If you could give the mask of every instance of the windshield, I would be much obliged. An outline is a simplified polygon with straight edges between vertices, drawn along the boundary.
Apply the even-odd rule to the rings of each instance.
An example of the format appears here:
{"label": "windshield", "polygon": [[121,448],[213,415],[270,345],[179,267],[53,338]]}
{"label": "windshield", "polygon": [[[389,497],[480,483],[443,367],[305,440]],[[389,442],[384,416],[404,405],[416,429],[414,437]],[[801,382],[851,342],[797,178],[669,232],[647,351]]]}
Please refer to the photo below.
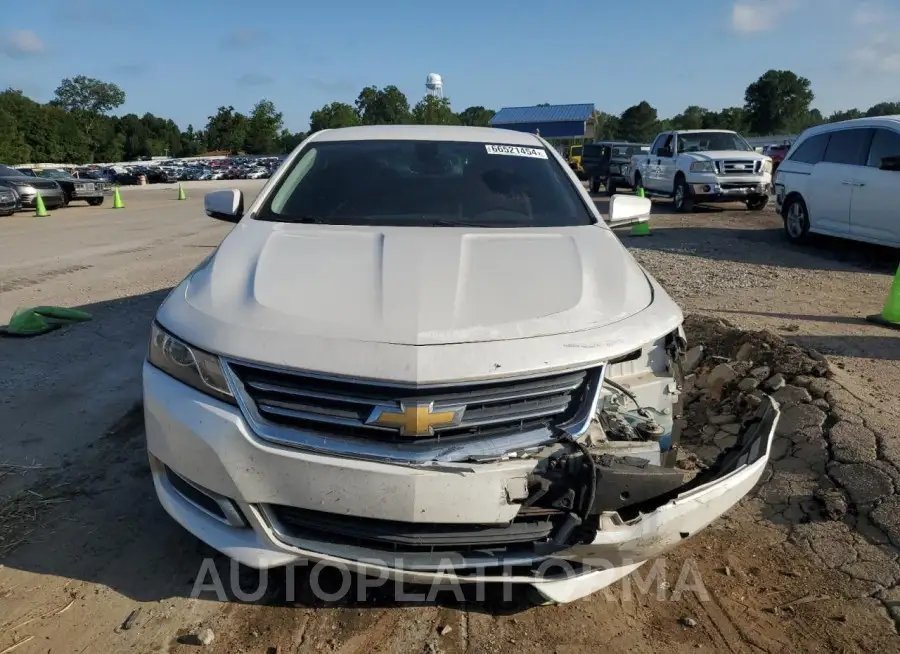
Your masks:
{"label": "windshield", "polygon": [[612,158],[618,158],[629,159],[634,155],[642,153],[642,146],[638,145],[616,145],[612,147]]}
{"label": "windshield", "polygon": [[731,132],[684,132],[678,134],[678,152],[726,151],[730,150],[745,151],[753,151],[752,147],[738,134]]}
{"label": "windshield", "polygon": [[66,179],[72,176],[65,171],[60,169],[44,169],[38,172],[39,176],[47,178],[60,179]]}
{"label": "windshield", "polygon": [[13,176],[20,177],[25,176],[23,173],[13,168],[0,164],[0,177],[4,177]]}
{"label": "windshield", "polygon": [[570,156],[580,156],[582,153],[582,146],[578,145],[579,146],[572,146],[570,150]]}
{"label": "windshield", "polygon": [[311,143],[302,151],[260,212],[258,219],[285,222],[309,222],[335,225],[513,227],[556,227],[594,224],[593,217],[564,171],[544,148],[486,144],[482,142],[463,142],[408,140],[362,140]]}

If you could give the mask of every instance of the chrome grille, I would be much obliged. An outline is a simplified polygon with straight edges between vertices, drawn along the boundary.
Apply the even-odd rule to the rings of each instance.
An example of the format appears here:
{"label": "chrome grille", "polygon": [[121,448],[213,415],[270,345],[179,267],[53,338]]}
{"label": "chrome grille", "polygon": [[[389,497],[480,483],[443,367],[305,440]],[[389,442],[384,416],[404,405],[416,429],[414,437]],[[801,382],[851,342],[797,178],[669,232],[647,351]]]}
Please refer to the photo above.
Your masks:
{"label": "chrome grille", "polygon": [[760,171],[762,162],[751,160],[723,160],[716,163],[720,173],[726,175],[731,174],[742,175],[755,174]]}
{"label": "chrome grille", "polygon": [[[425,442],[432,440],[501,434],[568,424],[591,397],[602,372],[601,367],[535,378],[434,387],[399,386],[374,382],[325,378],[314,375],[276,370],[231,362],[229,366],[240,384],[245,400],[252,401],[260,417],[272,423],[321,433],[379,440]],[[433,414],[454,407],[466,407],[461,419],[455,426],[435,427],[433,436],[419,437],[402,436],[397,428],[366,424],[376,407],[387,407],[398,412],[403,405],[432,403]]]}

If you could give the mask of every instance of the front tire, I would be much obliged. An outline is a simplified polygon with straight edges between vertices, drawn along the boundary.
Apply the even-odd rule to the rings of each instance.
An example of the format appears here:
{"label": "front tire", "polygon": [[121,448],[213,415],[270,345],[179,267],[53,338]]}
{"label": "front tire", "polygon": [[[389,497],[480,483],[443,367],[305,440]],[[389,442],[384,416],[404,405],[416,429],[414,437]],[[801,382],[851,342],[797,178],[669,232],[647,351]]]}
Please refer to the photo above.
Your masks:
{"label": "front tire", "polygon": [[612,178],[608,178],[606,182],[606,194],[611,197],[616,194],[617,190],[616,182]]}
{"label": "front tire", "polygon": [[806,244],[809,240],[810,223],[808,210],[803,199],[799,196],[795,196],[788,199],[783,208],[782,216],[784,221],[785,232],[788,238],[792,243],[799,244]]}
{"label": "front tire", "polygon": [[767,205],[769,201],[768,196],[757,196],[759,197],[754,197],[747,200],[746,205],[747,209],[751,211],[760,211],[764,209]]}
{"label": "front tire", "polygon": [[600,184],[599,180],[594,176],[592,175],[590,178],[589,188],[591,193],[598,193]]}
{"label": "front tire", "polygon": [[99,198],[91,198],[87,200],[88,205],[91,206],[99,206],[103,204],[105,198],[101,197]]}
{"label": "front tire", "polygon": [[675,179],[675,185],[673,191],[673,202],[675,210],[680,213],[688,213],[692,211],[694,207],[694,200],[692,196],[691,191],[684,177],[680,176]]}

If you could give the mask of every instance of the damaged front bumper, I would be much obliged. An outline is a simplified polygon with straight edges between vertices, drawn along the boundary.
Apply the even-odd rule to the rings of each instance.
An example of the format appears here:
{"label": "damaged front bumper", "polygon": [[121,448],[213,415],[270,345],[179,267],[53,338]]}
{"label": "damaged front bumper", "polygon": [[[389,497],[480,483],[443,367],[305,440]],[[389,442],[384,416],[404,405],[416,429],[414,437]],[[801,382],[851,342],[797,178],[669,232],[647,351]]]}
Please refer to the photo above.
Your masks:
{"label": "damaged front bumper", "polygon": [[[533,585],[545,598],[559,603],[578,599],[610,584],[704,528],[748,493],[762,476],[779,416],[778,406],[767,397],[752,420],[744,425],[737,445],[724,453],[714,466],[683,485],[659,485],[662,492],[648,498],[641,470],[648,476],[663,469],[631,457],[594,457],[595,498],[579,519],[538,502],[532,505],[534,479],[546,477],[536,459],[414,466],[325,456],[260,441],[248,428],[238,409],[213,401],[147,365],[144,374],[146,428],[155,488],[163,507],[187,530],[233,559],[257,569],[317,560],[377,578],[426,584],[502,582]],[[566,456],[578,457],[578,450],[570,450]],[[630,488],[633,501],[623,500]]]}

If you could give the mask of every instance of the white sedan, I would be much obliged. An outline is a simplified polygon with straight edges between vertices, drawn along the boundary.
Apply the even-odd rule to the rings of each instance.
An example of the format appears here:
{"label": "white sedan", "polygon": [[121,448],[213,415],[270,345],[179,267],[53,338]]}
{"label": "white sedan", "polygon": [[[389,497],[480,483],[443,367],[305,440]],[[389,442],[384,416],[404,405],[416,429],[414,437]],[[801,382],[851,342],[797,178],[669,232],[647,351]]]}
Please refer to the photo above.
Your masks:
{"label": "white sedan", "polygon": [[156,491],[163,506],[185,529],[232,558],[259,569],[314,560],[376,577],[440,585],[497,581],[530,585],[549,602],[572,601],[608,585],[705,527],[753,488],[765,467],[779,411],[771,400],[714,467],[692,480],[675,466],[681,361],[685,346],[681,311],[659,284],[630,255],[609,226],[647,220],[651,202],[632,196],[614,195],[606,222],[563,158],[540,136],[500,129],[434,126],[370,126],[316,132],[299,145],[248,208],[240,190],[215,191],[206,197],[207,215],[237,224],[217,250],[170,294],[158,311],[143,372],[147,442]]}

